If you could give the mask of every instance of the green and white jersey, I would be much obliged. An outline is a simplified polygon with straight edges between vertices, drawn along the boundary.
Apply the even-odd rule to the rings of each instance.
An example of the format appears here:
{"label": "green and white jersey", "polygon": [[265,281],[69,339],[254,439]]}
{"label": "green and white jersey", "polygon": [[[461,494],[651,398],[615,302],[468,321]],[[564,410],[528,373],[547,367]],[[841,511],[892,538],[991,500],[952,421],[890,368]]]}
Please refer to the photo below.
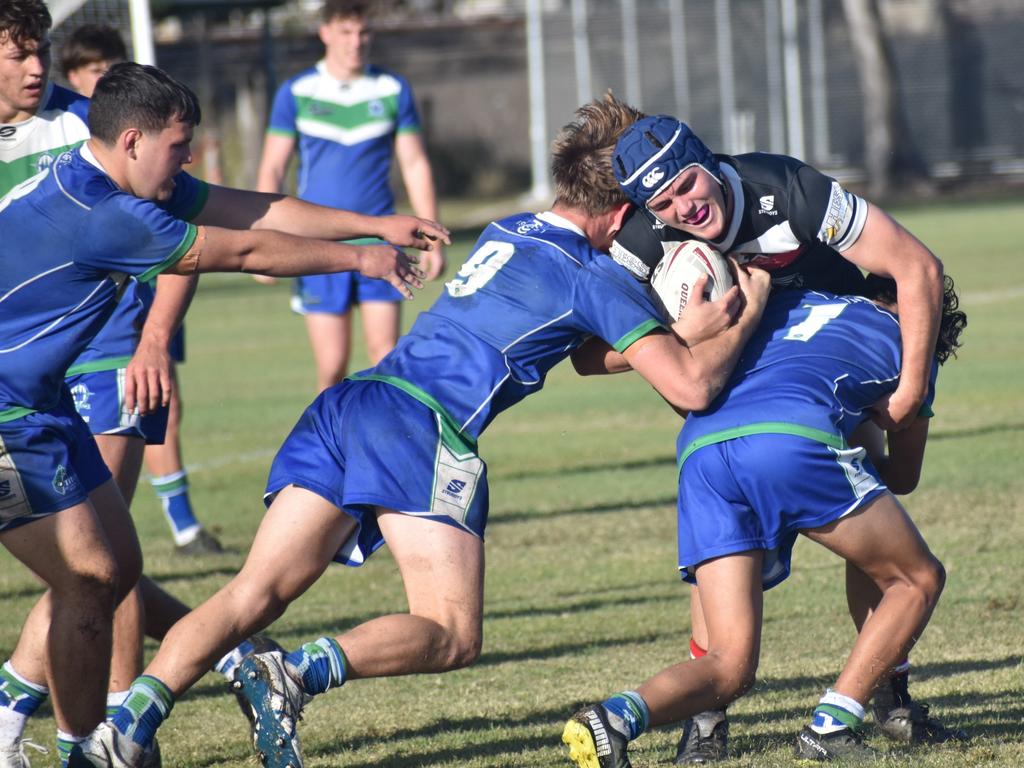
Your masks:
{"label": "green and white jersey", "polygon": [[362,76],[342,82],[329,74],[322,61],[285,82],[276,93],[267,133],[297,138],[299,159],[298,196],[307,201],[372,215],[388,214],[394,212],[394,199],[389,184],[394,138],[399,132],[419,132],[420,126],[409,83],[399,75],[369,66]]}
{"label": "green and white jersey", "polygon": [[81,145],[89,138],[87,119],[89,101],[72,91],[50,83],[44,96],[41,109],[31,118],[20,123],[0,125],[0,197],[6,195],[12,188],[45,169],[63,152]]}

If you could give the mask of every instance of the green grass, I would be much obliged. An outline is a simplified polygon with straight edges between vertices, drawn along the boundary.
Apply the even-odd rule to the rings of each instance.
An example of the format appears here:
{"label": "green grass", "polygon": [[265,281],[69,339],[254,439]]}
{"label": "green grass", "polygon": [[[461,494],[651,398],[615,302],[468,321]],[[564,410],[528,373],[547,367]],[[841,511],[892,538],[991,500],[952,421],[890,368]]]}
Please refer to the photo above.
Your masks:
{"label": "green grass", "polygon": [[[308,766],[363,768],[565,766],[559,736],[562,722],[579,705],[632,685],[688,653],[688,598],[674,568],[675,417],[642,381],[632,376],[578,379],[568,367],[554,371],[543,392],[500,418],[482,440],[481,451],[490,466],[492,510],[488,529],[485,648],[478,665],[447,675],[356,682],[311,704],[302,727]],[[971,744],[892,755],[886,763],[917,766],[1024,765],[1024,626],[1019,588],[1024,573],[1024,386],[1024,264],[1018,251],[1024,201],[908,207],[896,215],[938,252],[957,281],[970,322],[963,352],[943,370],[924,478],[906,504],[949,573],[947,590],[915,653],[914,691],[944,718],[971,730]],[[185,448],[197,510],[235,552],[221,558],[177,559],[150,490],[141,487],[134,510],[151,574],[186,601],[200,602],[237,570],[262,514],[261,492],[271,456],[309,400],[314,378],[302,322],[288,312],[286,286],[263,287],[239,276],[205,276],[188,319],[189,361],[181,370],[186,407]],[[799,543],[792,579],[767,595],[760,681],[733,709],[732,766],[791,765],[791,741],[825,686],[835,678],[853,641],[853,626],[845,614],[841,561],[810,543]],[[271,628],[285,645],[353,626],[370,616],[405,609],[402,587],[390,556],[383,550],[363,569],[333,568]],[[244,725],[220,678],[209,674],[178,705],[161,734],[165,765],[186,768],[252,764]],[[0,587],[9,620],[0,630],[0,649],[13,648],[21,619],[40,592],[34,579],[4,554]],[[637,768],[666,763],[676,732],[664,729],[644,736],[632,749]],[[45,711],[28,729],[35,741],[52,742],[53,721]],[[405,310],[407,321],[440,290],[435,284]],[[452,250],[453,271],[473,241],[463,238]]]}

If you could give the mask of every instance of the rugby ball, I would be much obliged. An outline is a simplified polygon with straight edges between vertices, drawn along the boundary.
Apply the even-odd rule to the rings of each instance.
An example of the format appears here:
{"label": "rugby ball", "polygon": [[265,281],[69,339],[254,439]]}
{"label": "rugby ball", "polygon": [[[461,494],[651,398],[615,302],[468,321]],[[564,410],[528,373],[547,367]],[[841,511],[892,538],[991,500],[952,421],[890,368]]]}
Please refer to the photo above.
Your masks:
{"label": "rugby ball", "polygon": [[710,301],[720,299],[734,284],[727,260],[717,251],[705,243],[693,239],[680,242],[663,242],[664,255],[653,271],[651,278],[651,293],[668,318],[677,320],[692,294],[694,284],[701,275],[707,274],[710,278],[705,286],[704,299]]}

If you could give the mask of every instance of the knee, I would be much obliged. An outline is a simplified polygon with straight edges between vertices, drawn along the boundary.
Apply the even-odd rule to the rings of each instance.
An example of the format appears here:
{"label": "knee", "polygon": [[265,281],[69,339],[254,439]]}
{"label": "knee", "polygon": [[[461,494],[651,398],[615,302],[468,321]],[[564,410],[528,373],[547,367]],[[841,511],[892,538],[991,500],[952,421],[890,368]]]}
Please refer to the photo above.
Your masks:
{"label": "knee", "polygon": [[710,649],[708,655],[704,658],[710,658],[715,667],[712,676],[712,681],[715,697],[724,702],[733,701],[748,692],[755,685],[758,660],[756,652],[717,652]]}
{"label": "knee", "polygon": [[236,578],[236,583],[227,587],[231,591],[232,604],[236,607],[234,618],[242,630],[247,634],[258,631],[270,625],[284,613],[290,601],[272,588],[263,584]]}
{"label": "knee", "polygon": [[440,671],[450,671],[470,666],[478,660],[481,653],[483,640],[481,626],[451,626],[443,628],[443,652],[439,655]]}
{"label": "knee", "polygon": [[915,575],[915,585],[921,592],[925,600],[929,606],[935,606],[944,588],[946,577],[946,572],[942,563],[935,556],[930,556],[927,563]]}
{"label": "knee", "polygon": [[108,553],[98,554],[86,562],[70,563],[61,578],[51,585],[55,600],[63,600],[74,601],[80,604],[87,602],[108,608],[112,611],[119,596],[118,586],[120,578],[119,568],[114,558]]}

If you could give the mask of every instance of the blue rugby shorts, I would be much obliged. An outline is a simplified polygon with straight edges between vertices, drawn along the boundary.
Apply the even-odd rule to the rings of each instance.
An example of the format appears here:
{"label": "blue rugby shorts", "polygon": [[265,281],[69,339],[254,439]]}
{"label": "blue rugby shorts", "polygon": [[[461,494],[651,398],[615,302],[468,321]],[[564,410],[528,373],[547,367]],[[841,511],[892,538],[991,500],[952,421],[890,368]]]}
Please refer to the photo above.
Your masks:
{"label": "blue rugby shorts", "polygon": [[163,444],[170,407],[164,406],[146,415],[127,411],[124,404],[125,368],[121,369],[81,373],[68,376],[65,380],[73,398],[75,407],[93,435],[139,436],[145,439],[147,444]]}
{"label": "blue rugby shorts", "polygon": [[684,580],[694,583],[694,567],[709,559],[750,550],[766,550],[762,581],[765,590],[782,582],[790,574],[792,550],[798,531],[824,526],[854,511],[887,490],[862,448],[837,449],[806,437],[783,434],[753,434],[703,446],[687,457],[680,472],[677,523],[679,567]]}

